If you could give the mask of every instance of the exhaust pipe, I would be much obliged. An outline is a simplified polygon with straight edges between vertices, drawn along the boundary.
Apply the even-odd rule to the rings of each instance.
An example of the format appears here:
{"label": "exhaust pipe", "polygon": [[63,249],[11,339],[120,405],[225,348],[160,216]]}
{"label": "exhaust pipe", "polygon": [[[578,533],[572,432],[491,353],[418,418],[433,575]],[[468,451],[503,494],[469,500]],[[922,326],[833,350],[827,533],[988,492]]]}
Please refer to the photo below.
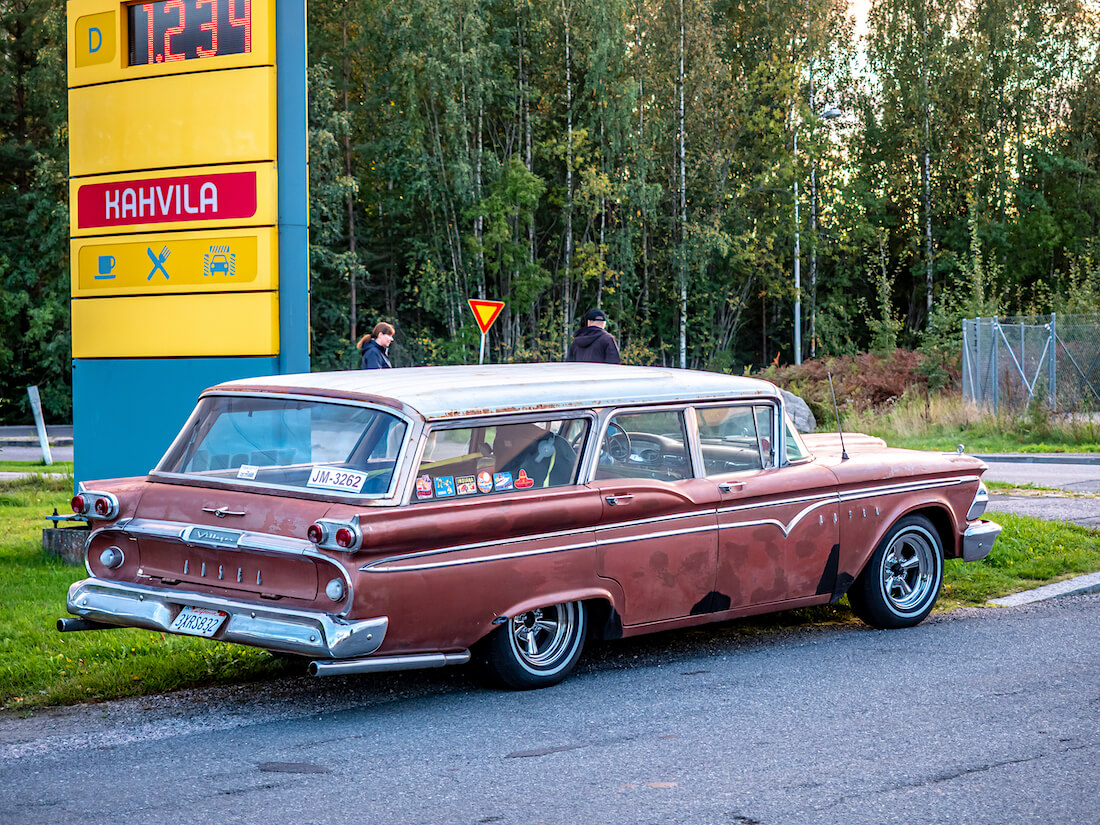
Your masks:
{"label": "exhaust pipe", "polygon": [[66,617],[58,619],[56,624],[58,632],[69,632],[118,628],[120,626],[97,622],[81,618],[74,618]]}
{"label": "exhaust pipe", "polygon": [[464,664],[470,660],[471,656],[469,649],[461,652],[419,654],[396,656],[341,660],[318,660],[310,662],[307,670],[311,676],[323,676],[433,668]]}

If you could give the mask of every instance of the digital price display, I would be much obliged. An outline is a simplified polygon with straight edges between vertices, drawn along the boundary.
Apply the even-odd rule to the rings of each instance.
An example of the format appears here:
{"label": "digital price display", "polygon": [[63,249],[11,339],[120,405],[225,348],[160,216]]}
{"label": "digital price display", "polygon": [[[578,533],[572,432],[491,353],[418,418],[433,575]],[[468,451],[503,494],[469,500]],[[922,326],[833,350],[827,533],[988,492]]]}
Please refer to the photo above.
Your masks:
{"label": "digital price display", "polygon": [[160,0],[127,6],[129,66],[140,66],[220,56],[250,53],[252,49],[252,25],[251,0]]}

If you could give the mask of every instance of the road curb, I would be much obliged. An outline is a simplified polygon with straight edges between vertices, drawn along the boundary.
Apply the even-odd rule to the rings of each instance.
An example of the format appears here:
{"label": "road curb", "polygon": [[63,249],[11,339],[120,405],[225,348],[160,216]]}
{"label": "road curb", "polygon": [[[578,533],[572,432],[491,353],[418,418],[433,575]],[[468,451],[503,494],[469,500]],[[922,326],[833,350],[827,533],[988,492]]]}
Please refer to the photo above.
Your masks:
{"label": "road curb", "polygon": [[[35,437],[7,436],[5,437],[0,437],[0,447],[36,447],[40,446],[39,440]],[[51,447],[56,446],[73,446],[73,438],[65,436],[52,436],[47,439]]]}
{"label": "road curb", "polygon": [[1100,572],[1070,578],[1064,581],[1044,586],[990,601],[989,604],[1002,607],[1013,607],[1065,596],[1087,594],[1100,592]]}
{"label": "road curb", "polygon": [[971,454],[976,458],[986,462],[1003,463],[1041,463],[1064,464],[1100,464],[1100,453],[1054,453],[1032,454],[1020,453],[1022,454]]}

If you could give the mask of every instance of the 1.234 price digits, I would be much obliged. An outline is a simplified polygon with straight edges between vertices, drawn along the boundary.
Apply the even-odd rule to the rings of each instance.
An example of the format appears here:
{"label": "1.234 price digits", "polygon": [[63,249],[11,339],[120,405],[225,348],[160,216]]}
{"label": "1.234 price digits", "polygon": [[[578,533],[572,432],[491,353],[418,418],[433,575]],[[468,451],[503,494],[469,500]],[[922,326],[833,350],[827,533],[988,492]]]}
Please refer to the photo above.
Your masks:
{"label": "1.234 price digits", "polygon": [[160,0],[156,2],[127,6],[128,19],[129,65],[147,65],[251,52],[251,0]]}

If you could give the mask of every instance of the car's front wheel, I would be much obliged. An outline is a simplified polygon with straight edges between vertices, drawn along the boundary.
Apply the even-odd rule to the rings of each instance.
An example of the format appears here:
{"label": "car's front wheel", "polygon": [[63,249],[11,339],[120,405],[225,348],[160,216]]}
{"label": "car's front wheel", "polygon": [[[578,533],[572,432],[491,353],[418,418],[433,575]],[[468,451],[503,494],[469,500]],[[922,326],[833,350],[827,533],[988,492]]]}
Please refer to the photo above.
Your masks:
{"label": "car's front wheel", "polygon": [[515,689],[532,689],[546,687],[559,683],[574,668],[581,654],[587,631],[587,611],[583,602],[568,602],[532,610],[512,617],[486,640],[485,663],[488,671],[498,682]]}
{"label": "car's front wheel", "polygon": [[866,623],[875,627],[892,629],[915,626],[930,613],[938,597],[942,582],[944,565],[942,543],[934,526],[925,516],[914,515],[901,518],[885,536],[848,593],[853,612]]}

